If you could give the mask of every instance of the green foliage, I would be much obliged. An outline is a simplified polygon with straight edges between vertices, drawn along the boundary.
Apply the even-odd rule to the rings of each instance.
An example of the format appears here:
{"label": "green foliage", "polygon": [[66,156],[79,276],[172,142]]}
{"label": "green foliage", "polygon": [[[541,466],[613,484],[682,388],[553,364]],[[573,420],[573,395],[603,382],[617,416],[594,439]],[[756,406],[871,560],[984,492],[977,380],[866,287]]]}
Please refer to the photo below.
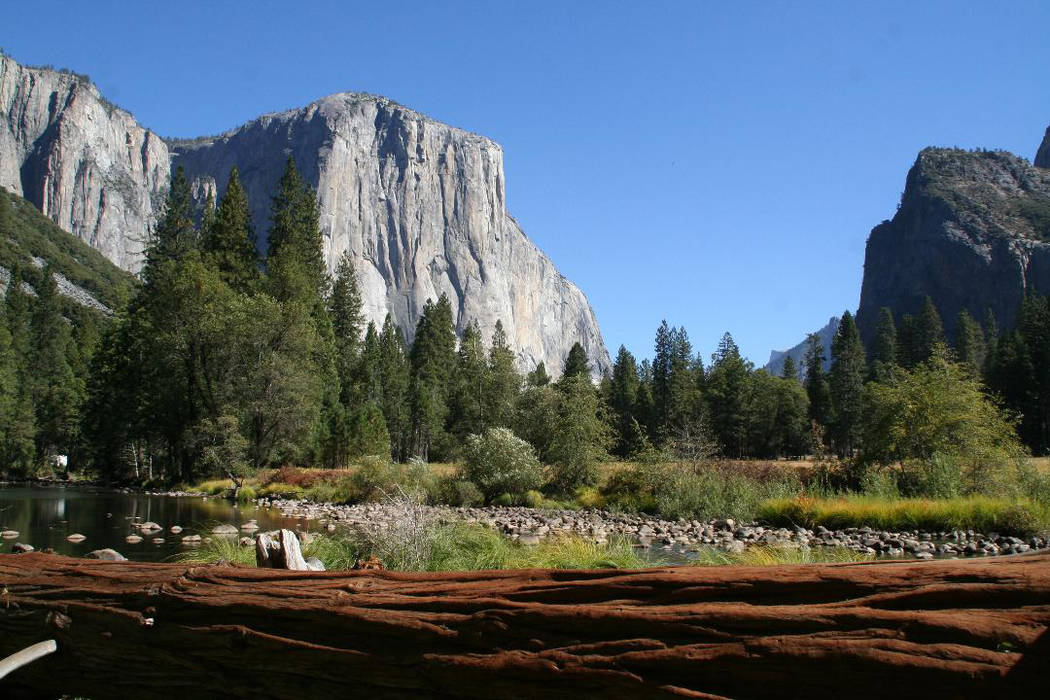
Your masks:
{"label": "green foliage", "polygon": [[201,248],[207,262],[217,268],[222,279],[234,290],[244,293],[252,292],[259,280],[259,267],[251,221],[251,213],[247,195],[240,182],[238,171],[235,165],[231,170],[225,191],[213,215],[209,215],[209,207],[205,207],[205,219],[202,226]]}
{"label": "green foliage", "polygon": [[567,356],[563,367],[562,376],[563,381],[576,377],[589,377],[590,373],[589,361],[585,352],[580,343],[576,342],[571,348]]}
{"label": "green foliage", "polygon": [[587,375],[575,375],[560,379],[557,416],[552,428],[551,440],[547,455],[552,465],[550,489],[556,494],[572,494],[580,487],[594,485],[597,481],[597,463],[605,457],[609,438],[608,426],[598,414],[599,406],[597,394]]}
{"label": "green foliage", "polygon": [[[957,463],[962,482],[958,489],[965,493],[981,493],[995,480],[996,474],[1014,463],[1023,453],[1011,421],[983,391],[981,383],[964,368],[949,361],[943,348],[934,351],[934,357],[911,370],[898,369],[889,382],[868,384],[865,398],[864,447],[859,459],[863,463],[885,466],[900,464],[900,487],[905,495],[926,495],[919,489],[942,483],[944,470]],[[945,487],[938,485],[936,489],[943,492]]]}
{"label": "green foliage", "polygon": [[490,428],[481,435],[471,435],[466,439],[464,477],[479,488],[487,500],[492,500],[501,494],[522,495],[527,491],[539,488],[543,483],[543,470],[530,445],[505,428]]}
{"label": "green foliage", "polygon": [[749,380],[753,368],[750,362],[744,360],[730,334],[726,332],[712,357],[712,364],[707,379],[707,402],[710,408],[710,419],[715,438],[728,456],[744,456],[747,452],[747,409]]}
{"label": "green foliage", "polygon": [[867,372],[865,355],[857,327],[849,311],[844,311],[832,345],[832,364],[828,381],[830,393],[832,419],[829,426],[829,435],[840,456],[852,455],[860,441],[864,379]]}
{"label": "green foliage", "polygon": [[411,454],[427,460],[434,449],[434,457],[443,456],[441,451],[444,446],[448,452],[448,442],[446,438],[445,423],[448,413],[449,390],[456,363],[456,337],[451,304],[446,294],[442,294],[437,303],[427,300],[417,326],[410,356],[411,374],[410,396],[411,412]]}
{"label": "green foliage", "polygon": [[805,373],[804,378],[804,384],[809,402],[809,419],[822,426],[828,425],[832,417],[832,406],[830,386],[824,371],[825,356],[820,337],[816,334],[808,334],[807,339],[807,346],[804,362]]}
{"label": "green foliage", "polygon": [[869,378],[876,381],[884,381],[888,379],[898,361],[897,338],[897,332],[892,312],[889,308],[883,306],[880,310],[874,337],[869,374]]}

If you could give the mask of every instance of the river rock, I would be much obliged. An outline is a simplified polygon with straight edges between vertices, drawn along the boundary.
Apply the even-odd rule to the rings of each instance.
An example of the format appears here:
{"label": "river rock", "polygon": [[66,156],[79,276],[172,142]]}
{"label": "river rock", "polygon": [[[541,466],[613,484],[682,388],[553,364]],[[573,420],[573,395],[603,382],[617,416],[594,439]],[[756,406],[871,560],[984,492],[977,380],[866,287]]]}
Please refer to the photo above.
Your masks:
{"label": "river rock", "polygon": [[239,541],[239,545],[243,547],[250,547],[254,545],[255,540],[251,537],[243,536],[245,537],[240,537]]}
{"label": "river rock", "polygon": [[256,521],[252,520],[241,525],[240,528],[241,531],[250,532],[258,530],[259,526]]}
{"label": "river rock", "polygon": [[227,536],[236,536],[239,532],[236,526],[228,524],[222,524],[214,527],[211,532],[216,535]]}
{"label": "river rock", "polygon": [[178,534],[182,532],[183,528],[178,525],[174,525],[169,528],[170,533],[174,534]]}
{"label": "river rock", "polygon": [[103,549],[95,550],[87,554],[86,557],[89,558],[108,561],[126,561],[127,559],[120,553],[110,548],[105,548]]}
{"label": "river rock", "polygon": [[165,543],[165,539],[162,537],[154,537],[151,541],[154,545],[158,545],[163,544]]}
{"label": "river rock", "polygon": [[12,547],[11,552],[17,554],[22,553],[26,553],[34,551],[34,547],[31,545],[23,543],[15,543]]}
{"label": "river rock", "polygon": [[526,546],[536,546],[540,544],[540,538],[538,535],[530,533],[520,534],[518,538],[519,544]]}
{"label": "river rock", "polygon": [[140,529],[146,532],[158,531],[163,529],[160,525],[156,523],[151,521],[147,521],[138,525]]}
{"label": "river rock", "polygon": [[66,539],[70,542],[75,544],[83,542],[87,539],[85,535],[78,533],[74,533],[69,535]]}
{"label": "river rock", "polygon": [[138,535],[133,534],[129,535],[125,538],[126,543],[131,544],[137,544],[142,542],[143,538]]}
{"label": "river rock", "polygon": [[14,530],[3,530],[0,535],[3,539],[13,539],[18,537],[20,533]]}

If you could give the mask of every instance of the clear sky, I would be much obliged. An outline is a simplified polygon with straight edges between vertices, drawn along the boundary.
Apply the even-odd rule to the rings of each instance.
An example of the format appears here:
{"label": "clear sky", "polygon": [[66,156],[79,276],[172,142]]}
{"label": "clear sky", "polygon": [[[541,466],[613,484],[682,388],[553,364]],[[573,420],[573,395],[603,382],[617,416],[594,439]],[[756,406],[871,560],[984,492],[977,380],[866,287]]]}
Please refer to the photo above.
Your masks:
{"label": "clear sky", "polygon": [[893,215],[907,172],[919,149],[927,145],[1002,148],[1031,159],[1050,119],[1050,2],[513,2],[266,2],[34,2],[5,2],[0,46],[20,62],[67,67],[92,76],[104,94],[164,137],[221,133],[265,112],[297,107],[329,93],[355,89],[384,95],[447,123],[488,136],[504,146],[509,209],[530,236],[589,297],[612,355],[622,343],[639,356],[651,356],[653,332],[662,318],[686,328],[705,361],[726,329],[757,365],[858,302],[865,241],[872,226]]}

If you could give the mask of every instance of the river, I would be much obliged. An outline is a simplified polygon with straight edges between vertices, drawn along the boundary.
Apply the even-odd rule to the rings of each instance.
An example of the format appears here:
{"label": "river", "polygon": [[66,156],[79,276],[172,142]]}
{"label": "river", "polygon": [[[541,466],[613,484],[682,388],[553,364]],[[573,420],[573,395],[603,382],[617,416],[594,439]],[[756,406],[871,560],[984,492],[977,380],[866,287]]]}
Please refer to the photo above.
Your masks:
{"label": "river", "polygon": [[[308,530],[308,520],[282,517],[279,511],[252,506],[238,505],[224,499],[181,496],[149,495],[99,487],[50,485],[0,485],[0,530],[17,531],[19,536],[0,540],[0,552],[9,552],[15,542],[33,545],[37,549],[48,547],[61,554],[80,557],[93,550],[111,548],[136,561],[165,561],[188,546],[181,543],[184,536],[195,534],[207,537],[214,526],[221,523],[240,525],[254,518],[263,530],[283,528]],[[164,530],[142,534],[132,523],[147,521],[157,522]],[[133,534],[143,535],[142,543],[130,544],[124,538]],[[66,538],[75,533],[86,536],[82,543],[71,543]],[[183,527],[182,533],[171,534],[171,526]],[[152,543],[155,537],[163,538],[163,543]]]}

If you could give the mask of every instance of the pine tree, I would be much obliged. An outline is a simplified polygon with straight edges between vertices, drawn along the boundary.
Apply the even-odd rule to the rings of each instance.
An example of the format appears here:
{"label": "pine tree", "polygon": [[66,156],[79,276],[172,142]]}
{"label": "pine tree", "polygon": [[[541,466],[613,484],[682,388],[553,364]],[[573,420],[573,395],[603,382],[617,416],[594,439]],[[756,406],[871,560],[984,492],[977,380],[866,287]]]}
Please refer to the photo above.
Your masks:
{"label": "pine tree", "polygon": [[149,284],[154,278],[159,266],[168,261],[181,260],[189,251],[197,248],[197,235],[192,214],[192,197],[189,184],[180,165],[172,177],[161,218],[157,226],[148,249],[144,277]]}
{"label": "pine tree", "polygon": [[880,310],[872,346],[872,354],[869,371],[869,377],[875,381],[887,381],[898,361],[897,338],[897,333],[892,312],[888,307],[882,307]]}
{"label": "pine tree", "polygon": [[798,381],[798,370],[794,358],[790,355],[786,355],[782,368],[780,376],[784,379],[790,379]]}
{"label": "pine tree", "polygon": [[355,392],[356,372],[361,344],[362,326],[364,319],[362,312],[363,303],[357,284],[355,271],[349,254],[344,254],[337,265],[335,278],[328,301],[328,311],[333,331],[335,346],[335,363],[340,382],[340,401],[348,407],[355,401]]}
{"label": "pine tree", "polygon": [[913,359],[915,363],[922,363],[933,357],[937,346],[945,343],[944,330],[943,324],[939,314],[931,298],[927,296],[924,301],[923,305],[917,320],[916,331],[916,343],[915,348],[916,354]]}
{"label": "pine tree", "polygon": [[318,309],[325,295],[327,284],[327,272],[324,261],[322,236],[319,229],[316,196],[310,185],[301,179],[293,159],[289,157],[271,205],[271,227],[268,237],[267,268],[271,293],[281,301],[295,299],[306,303],[310,309]]}
{"label": "pine tree", "polygon": [[513,422],[515,408],[521,388],[522,380],[515,367],[515,356],[509,345],[507,337],[500,320],[497,320],[491,343],[485,380],[486,427],[510,427]]}
{"label": "pine tree", "polygon": [[[675,327],[670,331],[671,354],[668,368],[667,389],[667,402],[665,407],[664,430],[668,438],[678,435],[698,417],[699,395],[700,384],[695,373],[697,362],[692,353],[692,347],[685,329]],[[702,364],[700,372],[702,377]]]}
{"label": "pine tree", "polygon": [[[259,269],[251,222],[251,212],[247,195],[240,182],[238,171],[235,165],[231,170],[225,191],[213,215],[205,217],[202,223],[202,236],[201,247],[207,261],[218,269],[223,280],[235,290],[244,293],[250,293],[255,287],[259,278]],[[209,210],[206,204],[205,213]]]}
{"label": "pine tree", "polygon": [[14,237],[14,217],[7,190],[0,186],[0,235],[4,240]]}
{"label": "pine tree", "polygon": [[805,375],[804,384],[809,402],[809,418],[822,426],[827,426],[831,417],[831,402],[830,389],[824,369],[825,356],[823,346],[819,335],[812,333],[807,336],[807,346],[804,358]]}
{"label": "pine tree", "polygon": [[447,295],[443,294],[436,303],[428,300],[418,323],[410,357],[412,372],[412,454],[428,461],[433,450],[438,457],[442,448],[447,446],[445,438],[445,422],[448,412],[449,387],[456,361],[456,337],[451,306]]}
{"label": "pine tree", "polygon": [[982,367],[982,371],[985,377],[989,375],[995,363],[995,359],[999,337],[998,325],[995,316],[989,306],[986,310],[983,328],[984,335],[986,340],[986,346],[985,361]]}
{"label": "pine tree", "polygon": [[526,378],[526,382],[528,386],[535,387],[547,386],[550,382],[550,377],[546,370],[545,365],[541,360],[537,365],[534,370],[529,373]]}
{"label": "pine tree", "polygon": [[52,454],[69,454],[78,420],[78,405],[76,399],[73,373],[68,361],[67,351],[70,340],[68,325],[60,312],[57,287],[50,266],[44,270],[32,319],[33,395],[36,414],[38,454],[45,457]]}
{"label": "pine tree", "polygon": [[897,358],[898,366],[905,368],[913,367],[921,362],[922,351],[920,347],[920,335],[917,318],[910,314],[904,314],[901,318],[897,328]]}
{"label": "pine tree", "polygon": [[955,348],[957,361],[966,368],[976,377],[980,376],[985,362],[986,350],[986,343],[983,331],[977,322],[965,308],[958,315],[956,321],[956,331]]}
{"label": "pine tree", "polygon": [[654,356],[651,366],[651,391],[654,405],[652,419],[650,426],[650,436],[658,445],[662,445],[667,437],[668,409],[670,398],[670,378],[673,347],[672,330],[664,319],[656,332],[654,343]]}
{"label": "pine tree", "polygon": [[745,456],[747,444],[747,400],[748,384],[752,369],[751,364],[743,359],[732,336],[728,332],[723,335],[716,352],[712,356],[712,361],[707,380],[707,397],[710,410],[710,424],[715,436],[725,453],[731,456]]}
{"label": "pine tree", "polygon": [[394,324],[391,315],[387,313],[379,338],[379,382],[382,388],[382,402],[381,406],[386,422],[391,441],[391,451],[394,458],[402,461],[410,457],[410,427],[411,415],[409,402],[410,370],[404,342],[400,329]]}
{"label": "pine tree", "polygon": [[481,333],[479,326],[475,322],[468,325],[464,331],[457,353],[453,384],[449,405],[449,430],[461,444],[470,434],[482,434],[488,425],[486,418],[486,399],[485,394],[488,369]]}
{"label": "pine tree", "polygon": [[570,349],[565,361],[562,374],[561,381],[578,376],[590,377],[590,366],[586,353],[579,342],[575,342]]}
{"label": "pine tree", "polygon": [[635,357],[621,344],[614,364],[609,389],[609,405],[613,430],[613,453],[624,460],[643,450],[646,442],[636,412],[641,384],[639,379]]}
{"label": "pine tree", "polygon": [[858,447],[861,432],[862,398],[866,364],[864,351],[857,327],[850,312],[844,311],[832,345],[832,364],[829,376],[829,385],[833,419],[829,425],[831,438],[841,456],[851,456]]}

